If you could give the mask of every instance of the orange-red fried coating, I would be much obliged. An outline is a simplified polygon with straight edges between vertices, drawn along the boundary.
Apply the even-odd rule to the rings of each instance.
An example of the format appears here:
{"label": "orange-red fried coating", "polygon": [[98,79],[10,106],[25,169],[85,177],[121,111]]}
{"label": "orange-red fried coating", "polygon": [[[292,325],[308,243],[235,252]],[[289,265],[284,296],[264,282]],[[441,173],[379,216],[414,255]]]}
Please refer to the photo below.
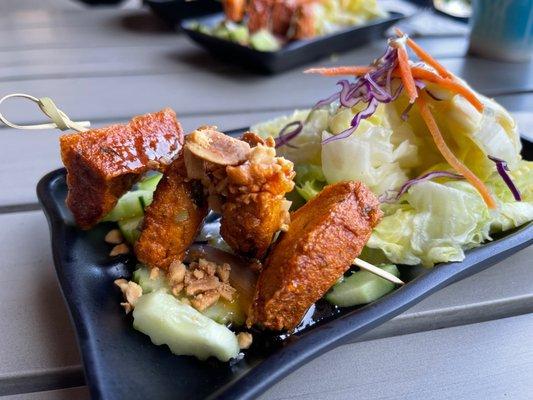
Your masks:
{"label": "orange-red fried coating", "polygon": [[272,10],[272,31],[275,35],[286,36],[288,33],[294,18],[294,14],[298,6],[299,0],[276,0],[273,5]]}
{"label": "orange-red fried coating", "polygon": [[174,112],[169,108],[158,112],[135,117],[129,123],[91,130],[86,132],[63,135],[60,139],[61,156],[68,173],[67,177],[68,191],[67,204],[74,216],[77,224],[83,229],[91,228],[114,207],[119,197],[123,195],[142,174],[149,170],[163,170],[178,155],[183,143],[183,131]]}
{"label": "orange-red fried coating", "polygon": [[275,0],[250,0],[247,11],[248,15],[248,28],[251,33],[253,33],[262,29],[270,29],[272,18],[272,8]]}
{"label": "orange-red fried coating", "polygon": [[239,22],[243,20],[246,9],[247,0],[223,0],[223,6],[224,12],[227,18],[228,19],[234,22]]}
{"label": "orange-red fried coating", "polygon": [[264,257],[271,243],[276,232],[287,227],[289,220],[288,208],[290,204],[285,200],[285,194],[293,189],[294,185],[292,180],[295,175],[292,162],[280,157],[276,157],[273,141],[258,143],[256,134],[247,133],[243,139],[257,143],[251,150],[247,161],[239,165],[226,167],[227,179],[227,197],[222,209],[221,227],[220,232],[225,241],[239,254],[259,259]]}
{"label": "orange-red fried coating", "polygon": [[189,178],[197,179],[202,182],[208,195],[210,208],[222,214],[220,234],[229,245],[237,254],[262,260],[277,231],[286,227],[289,221],[288,203],[285,199],[285,194],[293,189],[294,185],[292,180],[295,175],[292,162],[276,155],[273,139],[264,140],[254,133],[247,132],[241,140],[230,137],[216,130],[216,127],[206,126],[198,129],[187,136],[184,148],[185,162]]}
{"label": "orange-red fried coating", "polygon": [[257,284],[253,305],[247,320],[248,325],[256,325],[273,330],[294,329],[299,323],[310,306],[322,297],[327,291],[350,266],[368,240],[372,230],[380,220],[382,213],[379,208],[379,202],[370,190],[362,183],[350,181],[328,186],[314,198],[291,215],[291,224],[288,231],[284,233],[272,248],[267,258]]}
{"label": "orange-red fried coating", "polygon": [[315,14],[312,2],[301,2],[298,6],[295,12],[294,19],[294,39],[298,40],[311,38],[315,36],[316,34]]}
{"label": "orange-red fried coating", "polygon": [[135,244],[135,253],[139,261],[146,264],[150,267],[155,267],[167,270],[173,261],[182,261],[188,248],[192,244],[207,213],[207,204],[200,182],[187,179],[183,158],[182,155],[172,163],[159,183],[155,192],[153,202],[146,208],[140,238]]}

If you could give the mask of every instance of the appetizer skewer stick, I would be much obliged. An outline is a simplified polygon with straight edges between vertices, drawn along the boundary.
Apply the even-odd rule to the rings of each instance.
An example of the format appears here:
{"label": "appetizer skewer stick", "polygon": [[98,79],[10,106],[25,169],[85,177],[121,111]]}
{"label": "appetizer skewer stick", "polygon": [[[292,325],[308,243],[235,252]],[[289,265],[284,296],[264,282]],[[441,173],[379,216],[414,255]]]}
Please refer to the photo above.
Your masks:
{"label": "appetizer skewer stick", "polygon": [[352,263],[360,268],[378,276],[388,281],[398,285],[404,285],[405,283],[400,279],[392,274],[365,261],[357,258]]}
{"label": "appetizer skewer stick", "polygon": [[9,98],[23,98],[28,99],[36,103],[44,114],[54,122],[50,123],[31,125],[24,125],[24,126],[12,123],[0,112],[0,120],[6,125],[13,128],[18,129],[32,130],[37,129],[55,129],[66,130],[70,129],[79,132],[87,131],[90,125],[89,121],[74,122],[61,110],[59,109],[51,99],[47,97],[39,98],[26,94],[20,93],[15,93],[4,96],[0,101],[0,105]]}

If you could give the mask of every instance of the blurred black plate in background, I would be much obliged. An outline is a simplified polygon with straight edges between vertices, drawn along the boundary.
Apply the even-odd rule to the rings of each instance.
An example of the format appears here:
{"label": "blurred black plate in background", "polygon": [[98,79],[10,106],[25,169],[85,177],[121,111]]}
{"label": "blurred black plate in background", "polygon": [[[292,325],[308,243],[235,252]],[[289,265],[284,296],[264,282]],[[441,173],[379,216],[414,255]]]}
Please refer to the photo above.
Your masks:
{"label": "blurred black plate in background", "polygon": [[406,16],[396,12],[390,12],[389,17],[371,21],[364,25],[350,27],[334,33],[307,40],[300,40],[288,43],[279,50],[272,52],[262,52],[237,43],[200,32],[193,27],[198,23],[210,26],[216,25],[222,21],[224,17],[222,13],[202,17],[183,20],[180,25],[182,29],[189,37],[214,55],[224,60],[241,65],[256,71],[264,73],[277,73],[325,57],[334,53],[340,53],[359,46],[368,42],[382,37],[385,31],[391,26]]}
{"label": "blurred black plate in background", "polygon": [[160,18],[172,26],[176,25],[180,21],[184,19],[208,15],[221,12],[222,8],[222,1],[214,0],[144,0],[144,4],[148,5],[153,12]]}

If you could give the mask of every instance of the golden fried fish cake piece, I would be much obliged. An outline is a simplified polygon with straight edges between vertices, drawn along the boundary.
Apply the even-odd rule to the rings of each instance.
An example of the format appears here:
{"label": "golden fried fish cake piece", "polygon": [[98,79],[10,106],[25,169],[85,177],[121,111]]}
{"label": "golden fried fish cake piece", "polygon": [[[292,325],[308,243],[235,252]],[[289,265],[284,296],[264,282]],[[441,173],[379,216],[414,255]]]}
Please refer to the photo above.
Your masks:
{"label": "golden fried fish cake piece", "polygon": [[281,157],[276,157],[276,153],[271,141],[270,146],[266,144],[258,144],[252,148],[248,160],[239,165],[226,167],[227,179],[227,198],[222,208],[221,235],[234,251],[245,256],[260,259],[264,257],[276,233],[287,228],[290,218],[288,211],[290,204],[285,198],[286,193],[290,192],[294,186],[293,178],[295,174],[293,170],[293,163]]}
{"label": "golden fried fish cake piece", "polygon": [[222,214],[221,227],[221,235],[231,248],[238,254],[253,258],[263,258],[276,233],[289,223],[288,203],[285,199],[285,194],[293,189],[294,185],[292,180],[295,175],[292,162],[276,156],[273,139],[264,140],[254,133],[247,132],[240,141],[217,131],[215,127],[202,127],[187,136],[184,148],[185,160],[189,178],[201,180],[209,196],[209,207]]}
{"label": "golden fried fish cake piece", "polygon": [[206,199],[200,182],[195,180],[188,180],[182,154],[167,170],[158,185],[154,195],[153,201],[146,209],[139,240],[135,244],[135,253],[139,261],[153,268],[155,267],[167,270],[173,261],[182,261],[187,250],[196,237],[203,221],[208,212]]}
{"label": "golden fried fish cake piece", "polygon": [[89,229],[111,211],[121,196],[148,170],[164,171],[167,166],[177,156],[183,145],[183,130],[173,110],[167,108],[158,112],[135,117],[127,124],[113,125],[80,133],[67,134],[60,137],[61,156],[67,171],[68,196],[66,201],[78,225],[83,229]]}
{"label": "golden fried fish cake piece", "polygon": [[283,233],[271,249],[259,278],[247,323],[274,330],[292,330],[297,326],[310,306],[320,299],[351,265],[358,256],[382,216],[378,201],[372,192],[363,184],[359,182],[349,181],[327,186],[315,197],[291,215],[291,223],[287,232]]}

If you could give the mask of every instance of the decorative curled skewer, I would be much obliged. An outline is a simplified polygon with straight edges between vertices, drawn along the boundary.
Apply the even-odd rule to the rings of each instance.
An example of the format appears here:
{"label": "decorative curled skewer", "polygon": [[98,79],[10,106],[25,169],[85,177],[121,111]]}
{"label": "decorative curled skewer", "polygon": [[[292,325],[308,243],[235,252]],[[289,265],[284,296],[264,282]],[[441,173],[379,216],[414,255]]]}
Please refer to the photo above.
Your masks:
{"label": "decorative curled skewer", "polygon": [[6,125],[13,128],[18,129],[32,130],[39,129],[55,129],[66,130],[70,129],[80,132],[87,131],[90,125],[90,121],[73,122],[64,112],[59,109],[51,99],[47,97],[39,98],[26,94],[20,93],[16,93],[7,95],[0,99],[0,105],[9,98],[16,98],[16,97],[28,99],[37,104],[43,113],[49,117],[52,121],[52,123],[48,123],[32,125],[17,125],[7,120],[4,115],[0,112],[0,121]]}
{"label": "decorative curled skewer", "polygon": [[353,263],[355,265],[362,269],[363,269],[384,279],[398,285],[404,285],[405,283],[400,279],[394,275],[371,264],[363,260],[356,258]]}

